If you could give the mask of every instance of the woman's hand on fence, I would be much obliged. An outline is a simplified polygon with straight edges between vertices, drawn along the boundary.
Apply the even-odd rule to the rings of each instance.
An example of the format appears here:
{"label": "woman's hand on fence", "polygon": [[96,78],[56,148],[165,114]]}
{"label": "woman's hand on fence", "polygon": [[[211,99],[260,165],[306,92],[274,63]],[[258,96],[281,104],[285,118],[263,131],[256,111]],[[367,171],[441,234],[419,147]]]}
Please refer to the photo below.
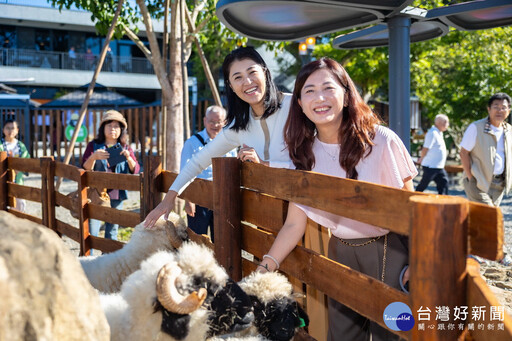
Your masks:
{"label": "woman's hand on fence", "polygon": [[163,200],[146,216],[144,223],[145,229],[152,229],[156,223],[159,218],[163,215],[165,220],[167,220],[170,213],[174,207],[177,194],[175,191],[168,191]]}
{"label": "woman's hand on fence", "polygon": [[243,147],[241,147],[238,153],[238,158],[242,161],[248,162],[261,163],[267,165],[267,163],[261,160],[258,155],[254,148],[248,146],[244,144],[243,143]]}

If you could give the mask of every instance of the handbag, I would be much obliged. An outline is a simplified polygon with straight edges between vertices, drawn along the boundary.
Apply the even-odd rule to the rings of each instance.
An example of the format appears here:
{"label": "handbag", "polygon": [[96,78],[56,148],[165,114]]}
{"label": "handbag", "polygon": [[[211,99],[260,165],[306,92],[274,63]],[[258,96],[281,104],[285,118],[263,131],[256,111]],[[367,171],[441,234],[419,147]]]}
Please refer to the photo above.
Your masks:
{"label": "handbag", "polygon": [[[98,205],[104,207],[111,207],[110,197],[109,196],[106,188],[101,189],[101,191],[95,188],[87,187],[87,196],[88,200],[87,203],[92,204]],[[70,213],[74,218],[79,219],[79,211],[81,207],[80,199],[79,195],[81,191],[77,190],[66,195],[71,199],[72,206],[72,210],[70,210]]]}

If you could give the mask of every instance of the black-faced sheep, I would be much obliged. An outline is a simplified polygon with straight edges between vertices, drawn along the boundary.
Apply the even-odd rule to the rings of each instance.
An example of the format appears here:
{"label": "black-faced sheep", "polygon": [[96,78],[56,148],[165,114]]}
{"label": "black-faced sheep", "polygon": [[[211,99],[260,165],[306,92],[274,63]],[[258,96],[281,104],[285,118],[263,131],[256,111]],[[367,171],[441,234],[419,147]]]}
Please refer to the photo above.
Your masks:
{"label": "black-faced sheep", "polygon": [[215,260],[211,251],[206,247],[191,242],[183,244],[176,252],[157,252],[141,264],[140,269],[129,276],[123,284],[120,293],[99,296],[111,328],[111,340],[129,341],[134,340],[182,340],[186,341],[205,340],[209,337],[237,331],[248,328],[254,319],[251,303],[248,297],[238,285],[228,277],[226,272]]}
{"label": "black-faced sheep", "polygon": [[273,272],[263,273],[255,272],[240,281],[239,285],[250,298],[253,304],[255,318],[253,323],[253,327],[247,331],[239,333],[241,335],[260,335],[262,340],[285,341],[291,340],[299,328],[309,324],[309,320],[307,315],[294,298],[292,285],[285,276],[277,272]]}
{"label": "black-faced sheep", "polygon": [[94,288],[103,293],[114,293],[119,291],[124,280],[132,273],[139,269],[141,262],[157,251],[162,250],[173,250],[181,245],[182,242],[188,238],[186,231],[187,227],[184,221],[175,213],[171,213],[167,221],[161,218],[155,225],[154,229],[150,230],[144,229],[143,223],[136,226],[129,242],[121,249],[111,253],[97,256],[80,257],[79,260],[89,281]]}

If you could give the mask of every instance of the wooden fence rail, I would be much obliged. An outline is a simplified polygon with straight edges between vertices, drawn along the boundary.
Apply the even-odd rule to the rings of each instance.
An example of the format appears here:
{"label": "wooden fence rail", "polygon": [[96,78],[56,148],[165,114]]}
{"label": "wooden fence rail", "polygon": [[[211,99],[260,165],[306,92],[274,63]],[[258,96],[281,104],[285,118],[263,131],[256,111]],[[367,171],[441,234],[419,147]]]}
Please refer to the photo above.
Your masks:
{"label": "wooden fence rail", "polygon": [[[258,164],[242,163],[232,158],[213,159],[214,181],[195,180],[180,197],[214,210],[216,243],[212,244],[206,236],[199,236],[190,231],[191,239],[207,244],[215,250],[216,257],[234,279],[238,280],[255,269],[256,265],[272,244],[285,219],[289,200],[381,227],[409,236],[411,279],[410,295],[388,286],[382,282],[333,261],[306,247],[297,246],[282,264],[280,270],[293,279],[322,292],[385,327],[383,312],[390,303],[403,302],[410,307],[414,317],[423,309],[429,308],[432,315],[428,322],[417,320],[411,331],[394,331],[402,337],[411,340],[508,340],[512,339],[512,319],[504,311],[498,321],[500,327],[484,331],[471,327],[472,307],[482,307],[486,312],[478,322],[487,325],[497,322],[490,313],[492,307],[500,306],[478,271],[478,265],[467,259],[468,254],[476,254],[495,261],[502,256],[503,218],[499,209],[470,202],[462,198],[409,192],[379,185],[301,171],[269,168]],[[35,161],[7,158],[5,153],[0,153],[0,208],[40,223],[79,242],[82,254],[88,254],[91,248],[108,252],[123,247],[122,243],[90,236],[88,219],[93,218],[132,226],[143,220],[146,214],[160,202],[162,193],[167,191],[177,174],[162,170],[159,158],[149,156],[144,159],[145,175],[119,175],[92,172],[55,162],[50,158]],[[141,192],[141,214],[125,212],[86,203],[86,190],[88,186],[124,189]],[[53,189],[54,177],[62,177],[77,182],[77,187],[81,192],[78,229],[55,218],[55,205],[71,210],[75,207],[67,196]],[[8,206],[14,196],[42,203],[43,218],[33,217],[13,210]],[[42,189],[14,185],[9,177],[10,169],[42,174]],[[453,314],[455,308],[465,306],[470,310],[466,321],[457,321]],[[438,321],[435,310],[444,305],[453,313],[444,321]],[[255,260],[241,259],[241,250],[253,255]],[[439,328],[444,323],[455,327]]]}

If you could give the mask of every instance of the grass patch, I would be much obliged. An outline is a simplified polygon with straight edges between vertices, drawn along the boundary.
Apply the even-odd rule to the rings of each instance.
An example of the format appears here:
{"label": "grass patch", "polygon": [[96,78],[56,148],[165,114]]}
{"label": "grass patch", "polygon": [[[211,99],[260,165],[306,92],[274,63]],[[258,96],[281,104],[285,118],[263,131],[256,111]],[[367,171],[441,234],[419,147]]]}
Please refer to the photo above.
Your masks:
{"label": "grass patch", "polygon": [[129,241],[134,230],[134,228],[133,227],[129,227],[123,228],[120,227],[118,231],[118,240],[123,242],[127,242]]}

